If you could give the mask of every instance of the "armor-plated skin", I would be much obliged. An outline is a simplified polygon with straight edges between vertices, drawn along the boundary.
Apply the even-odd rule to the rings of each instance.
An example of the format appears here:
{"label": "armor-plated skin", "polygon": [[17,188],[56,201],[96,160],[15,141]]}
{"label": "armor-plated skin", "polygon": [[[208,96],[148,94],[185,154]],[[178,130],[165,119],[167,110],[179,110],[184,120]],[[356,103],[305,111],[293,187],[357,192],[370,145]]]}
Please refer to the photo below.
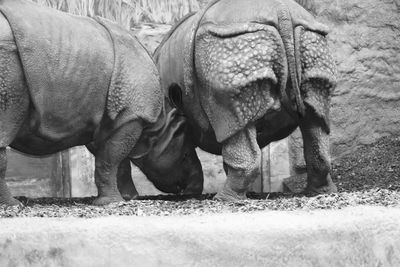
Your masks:
{"label": "armor-plated skin", "polygon": [[312,15],[292,0],[217,0],[211,2],[205,9],[195,14],[189,15],[178,23],[163,40],[154,55],[160,73],[162,89],[169,98],[171,106],[175,106],[186,116],[192,138],[194,144],[211,153],[222,154],[227,178],[224,188],[216,195],[216,199],[229,200],[245,199],[245,193],[248,187],[260,173],[260,149],[271,142],[285,138],[299,126],[302,132],[304,143],[304,153],[307,165],[308,179],[307,191],[314,193],[336,192],[336,188],[330,176],[329,135],[329,114],[330,98],[336,83],[336,68],[326,42],[327,27],[317,22]]}
{"label": "armor-plated skin", "polygon": [[[187,142],[184,136],[184,118],[171,109],[167,115],[164,106],[163,94],[160,88],[158,71],[151,57],[139,42],[131,34],[114,23],[100,18],[89,18],[72,15],[22,0],[0,0],[0,191],[0,204],[17,205],[21,203],[12,197],[4,178],[7,164],[6,149],[8,145],[24,153],[41,156],[57,152],[78,145],[86,145],[95,157],[95,180],[99,196],[94,200],[94,204],[101,205],[135,197],[137,193],[132,181],[130,171],[130,160],[138,165],[158,189],[172,193],[201,193],[203,183],[200,163],[196,161],[190,161],[193,157],[185,158],[186,148],[193,148]],[[167,152],[173,149],[179,149],[182,153],[171,158]],[[200,169],[197,174],[194,169]]]}

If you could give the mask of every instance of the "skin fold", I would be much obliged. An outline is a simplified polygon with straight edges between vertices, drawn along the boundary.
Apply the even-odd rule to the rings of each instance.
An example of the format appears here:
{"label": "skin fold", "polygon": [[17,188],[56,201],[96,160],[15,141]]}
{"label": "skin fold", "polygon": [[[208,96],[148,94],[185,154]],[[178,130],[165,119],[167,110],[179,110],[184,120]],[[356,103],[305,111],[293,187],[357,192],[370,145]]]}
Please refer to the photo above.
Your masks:
{"label": "skin fold", "polygon": [[271,142],[287,137],[299,126],[301,130],[304,143],[304,154],[307,166],[308,179],[307,192],[315,194],[337,192],[330,175],[329,134],[329,112],[331,96],[336,84],[336,67],[329,51],[326,37],[328,28],[316,21],[312,15],[294,1],[288,0],[217,0],[211,2],[205,9],[182,19],[163,40],[155,52],[154,57],[161,76],[161,86],[169,101],[165,105],[177,108],[180,113],[187,118],[188,133],[193,144],[208,152],[222,155],[227,179],[223,189],[216,195],[216,199],[232,201],[243,199],[249,186],[260,173],[260,149]]}

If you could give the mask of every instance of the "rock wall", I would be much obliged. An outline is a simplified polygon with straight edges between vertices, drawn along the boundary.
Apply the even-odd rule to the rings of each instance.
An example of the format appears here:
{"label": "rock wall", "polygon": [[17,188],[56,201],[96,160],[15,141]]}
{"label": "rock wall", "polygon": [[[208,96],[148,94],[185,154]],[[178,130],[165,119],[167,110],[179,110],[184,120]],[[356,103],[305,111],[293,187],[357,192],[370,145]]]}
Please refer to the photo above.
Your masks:
{"label": "rock wall", "polygon": [[[331,124],[332,128],[331,143],[332,158],[336,159],[355,150],[359,145],[372,143],[383,136],[400,134],[400,1],[380,0],[321,0],[313,2],[312,8],[318,19],[329,26],[332,30],[329,36],[329,44],[337,65],[339,73],[338,84],[332,99],[331,112]],[[300,167],[304,165],[302,154],[302,143],[299,132],[296,132],[289,141],[292,164],[296,167]]]}

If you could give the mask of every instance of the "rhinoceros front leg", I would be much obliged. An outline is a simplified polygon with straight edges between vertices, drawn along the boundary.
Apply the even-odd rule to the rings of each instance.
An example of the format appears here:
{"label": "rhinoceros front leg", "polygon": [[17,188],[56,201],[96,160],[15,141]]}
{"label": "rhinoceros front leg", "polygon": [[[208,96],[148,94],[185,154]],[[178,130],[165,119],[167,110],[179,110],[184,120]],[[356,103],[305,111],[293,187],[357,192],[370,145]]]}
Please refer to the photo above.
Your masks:
{"label": "rhinoceros front leg", "polygon": [[256,140],[256,129],[254,125],[249,125],[249,126],[228,139],[223,144],[222,153],[224,164],[224,168],[227,175],[227,179],[222,190],[214,198],[218,200],[229,201],[234,201],[246,199],[246,193],[249,187],[260,174],[260,158],[261,152]]}
{"label": "rhinoceros front leg", "polygon": [[[117,175],[117,186],[120,193],[123,199],[127,200],[131,200],[137,198],[138,194],[138,193],[132,179],[131,172],[131,168],[130,161],[127,157],[126,159],[122,160],[118,168]],[[96,154],[96,150],[95,147],[93,143],[86,145],[87,149],[94,155]]]}
{"label": "rhinoceros front leg", "polygon": [[114,202],[124,201],[118,189],[117,176],[119,167],[122,161],[126,159],[142,133],[142,127],[140,123],[136,121],[127,123],[118,129],[104,142],[96,142],[95,159],[95,181],[98,191],[98,196],[94,201],[94,205],[105,205]]}
{"label": "rhinoceros front leg", "polygon": [[131,164],[130,160],[127,158],[123,160],[122,161],[118,167],[117,178],[117,186],[120,193],[124,200],[130,200],[134,199],[138,197],[138,193],[133,182],[131,172]]}

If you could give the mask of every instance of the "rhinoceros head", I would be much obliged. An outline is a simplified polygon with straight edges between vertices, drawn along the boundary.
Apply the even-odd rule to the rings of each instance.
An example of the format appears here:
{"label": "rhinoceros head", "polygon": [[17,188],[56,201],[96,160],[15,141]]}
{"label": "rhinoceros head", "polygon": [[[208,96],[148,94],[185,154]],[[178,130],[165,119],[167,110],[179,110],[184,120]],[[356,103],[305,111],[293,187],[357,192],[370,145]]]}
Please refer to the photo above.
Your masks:
{"label": "rhinoceros head", "polygon": [[190,137],[187,133],[186,121],[185,117],[179,114],[174,108],[168,113],[165,125],[157,136],[156,140],[152,143],[151,148],[146,154],[138,159],[133,160],[134,162],[154,185],[158,189],[164,192],[178,194],[201,194],[203,189],[203,174],[200,162],[195,151],[195,147]]}

